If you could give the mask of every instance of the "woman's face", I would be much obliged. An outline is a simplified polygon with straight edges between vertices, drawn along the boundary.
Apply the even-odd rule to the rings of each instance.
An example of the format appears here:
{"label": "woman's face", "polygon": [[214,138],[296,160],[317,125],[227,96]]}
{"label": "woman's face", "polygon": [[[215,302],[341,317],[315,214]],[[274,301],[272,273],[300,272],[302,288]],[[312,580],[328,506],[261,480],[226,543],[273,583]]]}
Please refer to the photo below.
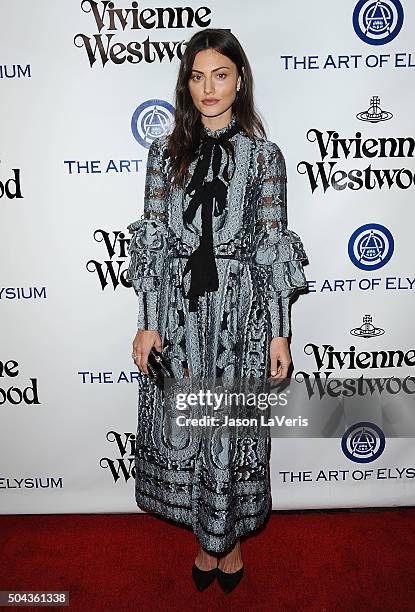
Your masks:
{"label": "woman's face", "polygon": [[214,49],[207,49],[197,53],[195,57],[189,82],[189,90],[194,104],[201,114],[210,117],[215,117],[227,111],[232,105],[235,99],[237,87],[240,87],[241,78],[238,74],[236,65],[227,57]]}

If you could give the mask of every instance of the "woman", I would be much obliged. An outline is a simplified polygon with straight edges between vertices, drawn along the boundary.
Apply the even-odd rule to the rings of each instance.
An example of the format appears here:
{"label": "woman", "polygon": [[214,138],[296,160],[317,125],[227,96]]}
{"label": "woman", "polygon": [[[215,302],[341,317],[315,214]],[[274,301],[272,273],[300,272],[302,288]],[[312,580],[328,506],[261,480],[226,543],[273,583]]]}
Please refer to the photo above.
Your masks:
{"label": "woman", "polygon": [[147,375],[147,357],[151,348],[162,350],[172,367],[175,380],[192,377],[229,379],[250,377],[258,379],[285,378],[291,361],[288,338],[290,332],[289,303],[292,294],[307,285],[301,263],[306,257],[300,237],[287,229],[285,160],[278,146],[266,139],[265,130],[254,108],[252,75],[248,60],[236,37],[224,29],[206,29],[195,34],[188,43],[179,70],[175,103],[175,125],[171,134],[154,138],[148,155],[143,218],[128,226],[131,233],[129,276],[139,300],[138,330],[133,343],[133,358],[144,376],[140,376],[136,460],[136,501],[140,507],[192,527],[200,546],[191,572],[200,591],[217,578],[225,593],[233,589],[243,576],[240,537],[262,526],[271,508],[269,472],[269,437],[235,437],[223,461],[223,444],[215,447],[212,431],[190,436],[186,443],[173,431],[161,391]]}

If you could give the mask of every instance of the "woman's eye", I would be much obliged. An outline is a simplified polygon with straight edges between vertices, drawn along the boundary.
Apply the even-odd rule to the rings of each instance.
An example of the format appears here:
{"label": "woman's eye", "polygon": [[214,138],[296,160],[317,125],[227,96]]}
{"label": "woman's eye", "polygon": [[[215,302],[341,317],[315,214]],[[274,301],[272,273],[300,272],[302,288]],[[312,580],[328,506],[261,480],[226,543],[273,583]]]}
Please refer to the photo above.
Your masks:
{"label": "woman's eye", "polygon": [[[195,74],[191,76],[191,80],[195,81],[199,81],[201,79],[201,75]],[[227,77],[227,74],[225,73],[218,73],[217,75],[220,79],[221,80],[225,80],[223,79]]]}

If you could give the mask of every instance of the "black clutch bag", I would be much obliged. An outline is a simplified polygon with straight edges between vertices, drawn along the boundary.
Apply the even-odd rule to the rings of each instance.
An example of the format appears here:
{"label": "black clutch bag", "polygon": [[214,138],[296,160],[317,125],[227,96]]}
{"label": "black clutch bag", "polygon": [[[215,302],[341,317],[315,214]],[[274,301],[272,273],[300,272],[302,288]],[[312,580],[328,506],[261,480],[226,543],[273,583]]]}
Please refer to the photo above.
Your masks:
{"label": "black clutch bag", "polygon": [[149,376],[160,388],[164,388],[164,378],[169,377],[173,378],[173,375],[169,361],[167,359],[163,353],[158,351],[153,347],[150,352],[148,356],[147,367]]}

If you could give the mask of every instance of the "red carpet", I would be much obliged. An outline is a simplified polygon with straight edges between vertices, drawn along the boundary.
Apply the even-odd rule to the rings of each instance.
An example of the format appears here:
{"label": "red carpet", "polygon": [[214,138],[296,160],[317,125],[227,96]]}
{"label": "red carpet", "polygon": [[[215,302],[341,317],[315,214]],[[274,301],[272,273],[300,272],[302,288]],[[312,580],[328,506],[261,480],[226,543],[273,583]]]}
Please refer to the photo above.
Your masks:
{"label": "red carpet", "polygon": [[0,590],[70,590],[70,606],[61,610],[103,611],[180,610],[262,610],[338,612],[354,610],[406,612],[415,610],[415,508],[376,511],[274,512],[265,529],[242,542],[246,576],[232,594],[224,595],[216,582],[203,593],[196,592],[190,571],[197,548],[192,532],[165,520],[142,514],[0,516]]}

